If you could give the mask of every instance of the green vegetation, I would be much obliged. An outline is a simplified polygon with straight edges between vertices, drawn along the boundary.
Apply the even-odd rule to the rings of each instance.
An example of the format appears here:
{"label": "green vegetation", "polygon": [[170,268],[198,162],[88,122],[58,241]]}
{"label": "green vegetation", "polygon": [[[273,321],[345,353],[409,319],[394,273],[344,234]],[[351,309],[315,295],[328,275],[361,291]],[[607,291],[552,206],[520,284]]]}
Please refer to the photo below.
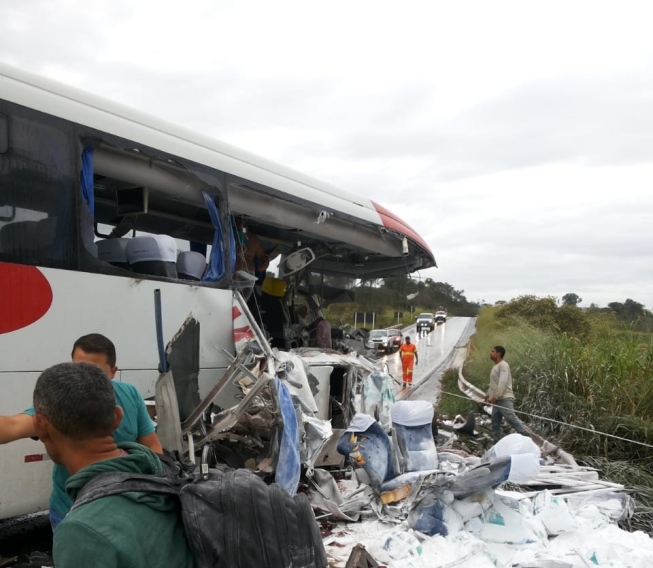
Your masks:
{"label": "green vegetation", "polygon": [[[371,284],[364,284],[354,289],[355,301],[347,303],[334,303],[326,309],[326,317],[335,325],[347,324],[354,326],[356,313],[375,313],[374,327],[383,328],[395,325],[407,326],[413,323],[420,312],[434,312],[441,308],[446,310],[450,316],[474,316],[480,308],[479,304],[468,301],[465,297],[463,290],[457,290],[448,283],[436,282],[429,278],[422,281],[414,280],[407,278],[390,278]],[[357,327],[365,327],[371,330],[373,326],[370,317],[364,326],[362,321],[357,321]],[[395,313],[402,313],[398,318]]]}
{"label": "green vegetation", "polygon": [[444,393],[450,393],[459,394],[458,383],[458,371],[455,369],[450,369],[442,375],[440,382],[440,386],[442,394],[437,405],[437,411],[439,416],[452,418],[458,415],[465,416],[472,410],[477,412],[481,412],[479,405],[473,401],[459,396],[450,396]]}
{"label": "green vegetation", "polygon": [[[650,312],[634,313],[634,321],[612,310],[600,309],[580,310],[572,302],[558,306],[555,299],[524,296],[497,307],[484,307],[479,315],[464,374],[477,387],[487,389],[491,364],[489,353],[494,344],[506,347],[506,360],[511,364],[517,409],[535,415],[524,419],[533,429],[573,454],[578,460],[599,467],[607,479],[638,489],[639,506],[631,525],[650,531],[653,525],[653,447],[653,425],[653,334],[643,331]],[[614,437],[603,436],[597,432],[607,433]]]}

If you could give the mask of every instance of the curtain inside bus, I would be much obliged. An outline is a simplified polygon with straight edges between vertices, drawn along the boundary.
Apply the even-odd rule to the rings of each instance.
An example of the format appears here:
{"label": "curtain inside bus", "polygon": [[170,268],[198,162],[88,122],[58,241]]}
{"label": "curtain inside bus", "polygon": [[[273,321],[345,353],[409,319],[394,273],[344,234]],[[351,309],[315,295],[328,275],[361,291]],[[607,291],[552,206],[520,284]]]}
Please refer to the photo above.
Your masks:
{"label": "curtain inside bus", "polygon": [[222,279],[226,275],[225,260],[225,256],[224,233],[218,210],[215,204],[213,197],[205,192],[202,192],[209,214],[212,223],[215,229],[210,257],[208,260],[207,268],[202,278],[203,281],[216,282]]}
{"label": "curtain inside bus", "polygon": [[82,194],[92,216],[94,216],[95,211],[94,202],[94,188],[93,165],[94,148],[85,148],[82,153],[82,165],[80,177],[80,182]]}
{"label": "curtain inside bus", "polygon": [[81,156],[80,186],[82,201],[80,205],[80,234],[84,250],[94,257],[97,257],[97,246],[94,241],[95,204],[94,189],[94,148],[87,147],[83,149]]}

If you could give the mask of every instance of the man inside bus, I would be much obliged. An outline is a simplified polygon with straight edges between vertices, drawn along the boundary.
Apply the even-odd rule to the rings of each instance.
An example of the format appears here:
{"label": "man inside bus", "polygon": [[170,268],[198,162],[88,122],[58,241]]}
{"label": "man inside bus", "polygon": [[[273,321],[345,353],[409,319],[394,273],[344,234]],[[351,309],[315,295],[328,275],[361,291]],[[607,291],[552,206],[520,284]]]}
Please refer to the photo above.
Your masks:
{"label": "man inside bus", "polygon": [[[148,413],[143,399],[133,385],[112,380],[117,403],[123,410],[123,418],[114,435],[115,442],[137,442],[160,454],[162,453],[162,448],[155,431],[154,425]],[[73,345],[71,361],[91,363],[101,368],[110,379],[114,378],[117,371],[115,345],[102,334],[92,333],[79,338]],[[69,476],[68,472],[61,466],[55,464],[52,475],[53,487],[50,499],[50,521],[54,530],[69,511],[73,501],[65,490],[65,484]],[[37,438],[33,420],[34,408],[30,408],[20,414],[9,416],[0,416],[0,443],[7,443],[26,438]]]}
{"label": "man inside bus", "polygon": [[248,230],[245,217],[236,217],[236,246],[237,250],[236,259],[235,272],[243,271],[256,276],[258,285],[261,285],[266,275],[266,271],[269,265],[269,257],[263,246],[262,242],[257,235]]}
{"label": "man inside bus", "polygon": [[[52,460],[71,474],[65,487],[72,501],[95,476],[108,472],[119,472],[144,475],[163,475],[162,465],[156,454],[142,445],[133,443],[116,443],[114,432],[122,417],[122,408],[117,405],[116,392],[105,373],[96,365],[85,363],[62,363],[45,370],[40,376],[34,389],[33,402],[36,413],[33,418],[34,427]],[[194,561],[186,540],[183,523],[174,497],[158,493],[133,491],[117,495],[100,497],[71,511],[55,531],[53,541],[53,557],[56,568],[73,568],[84,567],[105,568],[159,566],[173,566],[177,568],[193,568]]]}

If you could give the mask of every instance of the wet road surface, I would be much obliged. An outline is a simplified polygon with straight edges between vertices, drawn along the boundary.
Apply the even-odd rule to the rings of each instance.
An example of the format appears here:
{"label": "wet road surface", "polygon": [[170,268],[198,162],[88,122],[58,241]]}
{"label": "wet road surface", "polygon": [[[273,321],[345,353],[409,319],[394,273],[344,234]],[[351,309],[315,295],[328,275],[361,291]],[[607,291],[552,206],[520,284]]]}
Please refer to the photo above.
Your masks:
{"label": "wet road surface", "polygon": [[432,332],[418,336],[414,324],[402,330],[404,337],[409,336],[412,343],[417,343],[419,363],[414,367],[413,387],[409,389],[404,389],[401,384],[402,380],[401,360],[398,352],[386,355],[382,355],[379,359],[387,364],[389,372],[395,380],[396,399],[425,400],[434,402],[439,392],[439,379],[444,372],[452,366],[459,349],[464,349],[475,329],[475,318],[451,317],[445,323],[437,325]]}

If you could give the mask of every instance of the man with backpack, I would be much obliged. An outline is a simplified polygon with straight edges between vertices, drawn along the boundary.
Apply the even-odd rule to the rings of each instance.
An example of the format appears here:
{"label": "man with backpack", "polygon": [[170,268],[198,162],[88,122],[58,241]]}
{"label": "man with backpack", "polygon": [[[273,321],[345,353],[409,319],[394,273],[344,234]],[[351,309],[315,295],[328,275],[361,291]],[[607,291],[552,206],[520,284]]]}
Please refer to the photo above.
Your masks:
{"label": "man with backpack", "polygon": [[[163,451],[141,395],[133,385],[113,380],[112,385],[115,390],[116,402],[123,410],[123,419],[114,433],[114,437],[117,442],[137,442],[160,454]],[[71,356],[72,362],[82,362],[95,364],[112,380],[118,371],[116,364],[116,347],[106,336],[96,333],[91,333],[78,338],[73,345]],[[53,486],[49,503],[49,514],[53,531],[70,509],[72,501],[64,488],[69,475],[63,467],[55,464],[52,474]],[[34,408],[30,408],[19,414],[11,416],[0,416],[0,443],[3,444],[26,438],[33,438],[37,436],[33,423]]]}
{"label": "man with backpack", "polygon": [[[116,394],[110,379],[97,365],[85,363],[62,363],[45,370],[38,379],[33,395],[34,411],[33,422],[36,433],[54,462],[64,467],[71,475],[66,484],[66,490],[72,499],[94,478],[104,472],[124,472],[130,474],[163,475],[162,463],[154,452],[141,444],[127,442],[116,444],[113,435],[122,418],[122,408],[116,405]],[[173,566],[177,568],[194,568],[194,560],[187,543],[176,496],[161,493],[132,491],[98,498],[71,510],[54,532],[53,549],[54,564],[59,568],[90,566],[97,568],[142,568],[152,566]]]}

